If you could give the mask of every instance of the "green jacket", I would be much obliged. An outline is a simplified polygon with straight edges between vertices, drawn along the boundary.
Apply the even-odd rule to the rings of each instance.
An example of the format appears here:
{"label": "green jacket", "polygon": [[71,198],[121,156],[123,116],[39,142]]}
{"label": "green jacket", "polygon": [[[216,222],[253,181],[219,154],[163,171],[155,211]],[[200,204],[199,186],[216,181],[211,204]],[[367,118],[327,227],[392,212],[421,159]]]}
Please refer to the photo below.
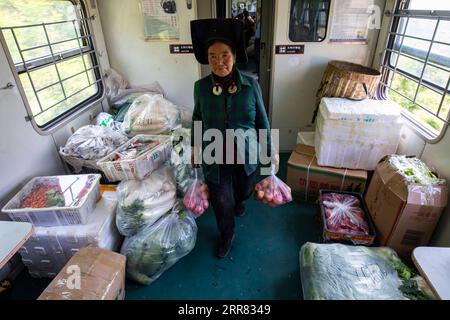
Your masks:
{"label": "green jacket", "polygon": [[[223,88],[222,94],[217,96],[213,94],[212,90],[215,84],[214,77],[210,75],[196,81],[194,88],[194,106],[191,131],[192,143],[195,141],[194,132],[194,121],[202,121],[203,133],[208,129],[214,128],[220,130],[223,136],[225,145],[225,129],[242,129],[245,131],[248,129],[255,129],[254,134],[249,130],[245,135],[239,134],[245,138],[245,149],[239,139],[235,139],[235,144],[239,145],[237,149],[240,157],[245,157],[245,170],[248,175],[254,172],[258,166],[259,160],[259,148],[258,137],[259,129],[268,129],[267,141],[261,141],[261,143],[267,142],[267,155],[271,156],[271,150],[270,127],[267,115],[265,109],[260,86],[255,79],[242,73],[236,68],[237,76],[237,92],[233,94],[229,94],[226,88]],[[202,167],[205,177],[212,182],[219,183],[219,172],[220,168],[218,164],[206,164],[203,160]],[[251,164],[249,160],[249,155],[250,151],[257,155],[256,163]],[[201,139],[203,150],[212,142]]]}

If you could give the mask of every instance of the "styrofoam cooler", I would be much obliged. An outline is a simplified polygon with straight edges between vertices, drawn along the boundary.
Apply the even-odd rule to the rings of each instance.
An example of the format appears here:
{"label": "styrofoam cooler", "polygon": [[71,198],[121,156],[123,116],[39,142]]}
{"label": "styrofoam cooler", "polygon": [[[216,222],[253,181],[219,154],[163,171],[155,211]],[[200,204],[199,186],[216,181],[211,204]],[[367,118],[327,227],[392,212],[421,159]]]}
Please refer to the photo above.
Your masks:
{"label": "styrofoam cooler", "polygon": [[400,108],[395,102],[388,100],[374,100],[368,99],[360,101],[356,101],[340,98],[323,98],[320,104],[315,133],[315,146],[318,165],[342,168],[355,169],[374,170],[378,162],[386,155],[395,154],[398,146],[402,124]]}
{"label": "styrofoam cooler", "polygon": [[27,266],[32,277],[55,277],[71,257],[82,247],[98,247],[115,251],[120,249],[122,238],[117,229],[115,221],[115,212],[117,204],[117,197],[115,192],[106,191],[90,216],[87,224],[83,225],[58,226],[54,227],[36,227],[33,236],[20,248],[19,253],[21,254],[23,263]]}

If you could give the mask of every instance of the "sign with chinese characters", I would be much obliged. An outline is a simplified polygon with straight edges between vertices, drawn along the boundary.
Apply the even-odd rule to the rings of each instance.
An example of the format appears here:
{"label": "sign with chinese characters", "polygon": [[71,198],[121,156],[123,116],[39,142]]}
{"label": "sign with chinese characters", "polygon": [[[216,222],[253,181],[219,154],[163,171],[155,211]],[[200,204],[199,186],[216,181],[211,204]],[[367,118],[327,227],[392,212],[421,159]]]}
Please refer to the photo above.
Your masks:
{"label": "sign with chinese characters", "polygon": [[304,54],[304,45],[276,45],[275,49],[275,53],[278,54]]}
{"label": "sign with chinese characters", "polygon": [[371,8],[373,8],[374,0],[341,0],[338,5],[336,0],[335,3],[331,28],[330,42],[351,43],[358,43],[367,44],[368,40],[369,23],[371,18]]}
{"label": "sign with chinese characters", "polygon": [[193,46],[192,44],[172,44],[168,47],[170,47],[170,53],[173,54],[189,54],[194,53]]}
{"label": "sign with chinese characters", "polygon": [[158,40],[162,41],[179,40],[179,30],[178,15],[176,7],[176,2],[173,0],[141,0],[141,6],[144,18],[144,24],[145,40]]}

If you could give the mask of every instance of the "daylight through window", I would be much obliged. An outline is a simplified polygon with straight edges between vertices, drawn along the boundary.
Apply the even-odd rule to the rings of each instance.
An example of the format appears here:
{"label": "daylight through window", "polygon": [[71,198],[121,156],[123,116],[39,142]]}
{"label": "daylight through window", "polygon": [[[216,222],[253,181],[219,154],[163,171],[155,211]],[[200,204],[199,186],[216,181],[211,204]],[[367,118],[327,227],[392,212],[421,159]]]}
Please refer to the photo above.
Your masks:
{"label": "daylight through window", "polygon": [[26,96],[29,108],[30,119],[43,129],[51,127],[74,112],[98,101],[102,94],[102,88],[100,71],[94,45],[94,40],[90,30],[90,18],[85,15],[82,6],[69,1],[0,0],[0,28]]}

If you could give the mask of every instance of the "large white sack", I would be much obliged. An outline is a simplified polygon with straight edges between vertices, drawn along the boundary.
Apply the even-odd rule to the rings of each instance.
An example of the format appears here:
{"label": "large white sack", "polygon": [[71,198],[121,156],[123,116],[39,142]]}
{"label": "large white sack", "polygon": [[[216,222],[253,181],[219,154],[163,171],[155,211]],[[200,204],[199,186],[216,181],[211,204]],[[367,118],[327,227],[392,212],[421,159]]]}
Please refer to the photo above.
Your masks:
{"label": "large white sack", "polygon": [[169,101],[164,98],[160,95],[143,94],[134,100],[124,118],[123,125],[124,132],[129,136],[133,136],[137,134],[158,134],[167,133],[180,124],[181,121],[179,108]]}

